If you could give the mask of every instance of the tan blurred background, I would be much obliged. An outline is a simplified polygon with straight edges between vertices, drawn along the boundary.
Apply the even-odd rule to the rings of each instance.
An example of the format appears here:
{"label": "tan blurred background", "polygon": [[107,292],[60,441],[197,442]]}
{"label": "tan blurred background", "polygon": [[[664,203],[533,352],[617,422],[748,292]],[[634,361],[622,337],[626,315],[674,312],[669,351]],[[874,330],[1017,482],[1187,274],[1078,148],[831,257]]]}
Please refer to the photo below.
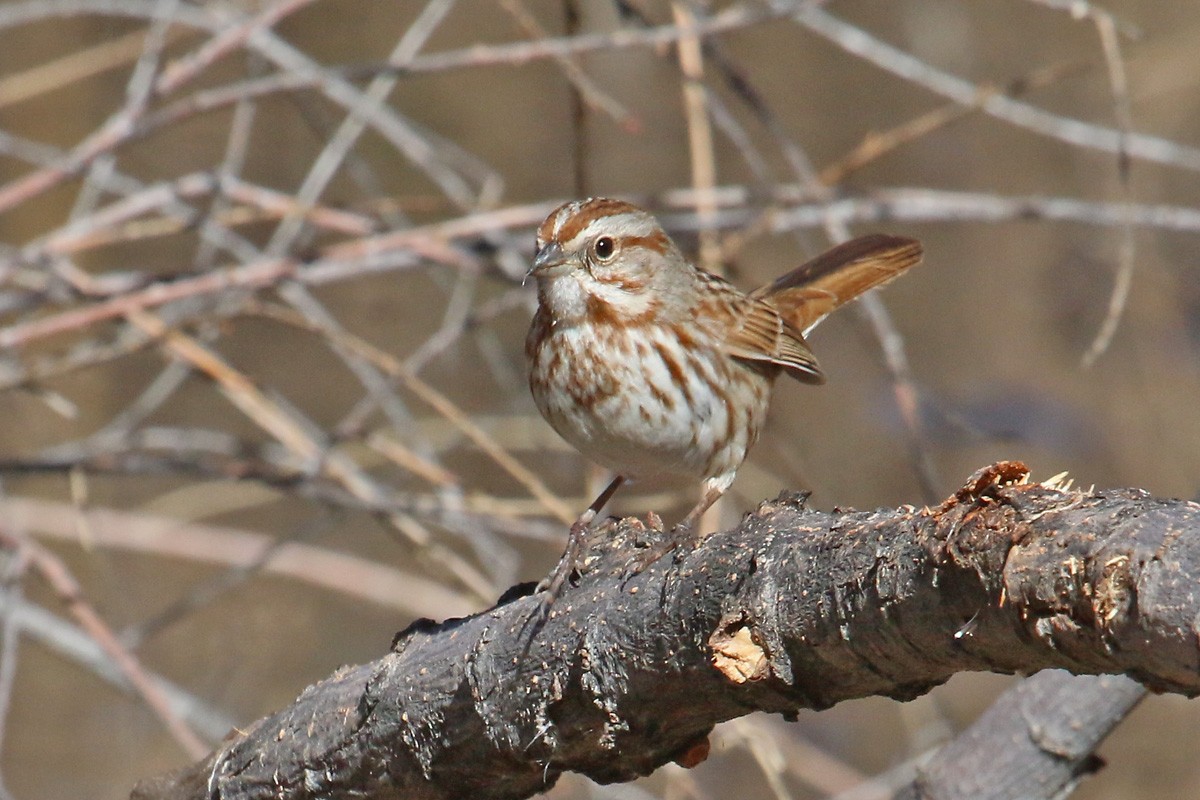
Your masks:
{"label": "tan blurred background", "polygon": [[[172,682],[175,711],[203,742],[276,709],[339,665],[377,658],[412,616],[466,613],[517,580],[537,580],[557,558],[566,532],[529,486],[473,440],[461,418],[411,380],[385,380],[372,395],[347,364],[359,338],[401,361],[575,511],[600,479],[542,423],[525,390],[522,346],[533,294],[516,280],[539,214],[579,191],[627,196],[652,205],[694,253],[697,216],[684,195],[696,180],[677,54],[670,45],[589,51],[565,66],[532,47],[441,69],[425,56],[564,35],[564,4],[558,0],[253,3],[0,2],[0,465],[5,610],[0,667],[0,777],[11,798],[120,798],[140,778],[187,762],[187,750],[80,630],[80,607],[92,610],[142,670]],[[724,198],[720,244],[730,279],[750,289],[831,243],[820,221],[771,233],[797,203],[770,201],[806,185],[795,159],[803,153],[842,209],[882,208],[879,221],[850,221],[852,234],[882,229],[922,238],[927,261],[881,295],[905,351],[920,409],[906,419],[873,325],[855,310],[831,318],[812,339],[829,385],[780,387],[769,428],[724,506],[725,522],[784,488],[811,488],[817,507],[919,505],[948,495],[974,470],[996,459],[1024,459],[1039,479],[1067,470],[1080,485],[1141,487],[1157,495],[1195,498],[1200,490],[1200,17],[1198,4],[1115,2],[1076,17],[1054,2],[828,2],[821,18],[868,32],[870,56],[916,59],[924,75],[954,76],[984,93],[1024,79],[1019,101],[1058,120],[1042,133],[960,106],[778,14],[743,26],[736,14],[770,16],[759,3],[691,5],[645,0],[623,19],[604,1],[583,5],[582,34],[667,25],[680,13],[731,21],[703,58],[704,79],[717,102],[711,161]],[[552,797],[829,797],[905,763],[968,724],[1012,678],[966,674],[908,705],[873,698],[802,716],[796,725],[756,717],[720,728],[710,760],[688,774],[672,766],[630,787],[597,787],[568,774]],[[1100,750],[1109,765],[1077,793],[1082,798],[1200,797],[1200,708],[1178,697],[1149,698]],[[298,258],[308,300],[283,290],[203,292],[126,317],[96,309],[160,279],[181,282],[265,259]],[[361,138],[337,131],[406,32],[420,70],[401,73]],[[353,259],[370,236],[472,215],[491,229],[385,246],[378,269]],[[1087,368],[1081,362],[1104,323],[1127,245],[1133,282],[1109,347]],[[622,493],[617,512],[679,514],[691,500],[648,485]],[[294,201],[330,141],[348,147],[302,217]],[[54,559],[78,582],[84,605],[69,609],[45,575]],[[895,144],[856,169],[833,173],[871,135]],[[1127,181],[1103,143],[1124,127],[1132,155]],[[252,25],[261,13],[271,25],[211,52],[211,36]],[[92,139],[125,107],[138,135]],[[346,339],[296,321],[298,308],[344,327]],[[178,82],[137,93],[171,64],[191,70]],[[752,86],[770,119],[730,88],[729,73]],[[254,83],[287,73],[304,85],[258,92]],[[223,188],[177,182],[186,175],[225,178]],[[144,336],[156,320],[183,338]],[[577,115],[570,75],[589,100]],[[56,332],[28,328],[37,319],[59,319]],[[358,366],[387,376],[384,356]],[[267,541],[307,547],[264,552]]]}

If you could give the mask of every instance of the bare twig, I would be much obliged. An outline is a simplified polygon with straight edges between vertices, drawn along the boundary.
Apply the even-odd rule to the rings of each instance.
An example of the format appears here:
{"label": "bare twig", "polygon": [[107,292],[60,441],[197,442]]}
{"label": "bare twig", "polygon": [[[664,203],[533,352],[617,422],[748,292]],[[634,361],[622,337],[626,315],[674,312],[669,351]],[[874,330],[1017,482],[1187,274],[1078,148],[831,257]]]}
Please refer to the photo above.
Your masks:
{"label": "bare twig", "polygon": [[[1114,110],[1120,135],[1117,156],[1118,177],[1122,198],[1127,208],[1133,208],[1134,198],[1131,177],[1131,159],[1128,147],[1128,141],[1133,128],[1131,107],[1124,61],[1121,54],[1116,22],[1110,13],[1096,11],[1093,7],[1090,13],[1094,20],[1105,57],[1113,99]],[[1135,228],[1131,211],[1127,211],[1121,228],[1117,275],[1110,298],[1106,317],[1081,361],[1085,368],[1093,365],[1108,348],[1123,316],[1132,286],[1136,259],[1136,245]]]}
{"label": "bare twig", "polygon": [[110,628],[84,595],[82,589],[71,573],[59,558],[38,544],[8,529],[2,529],[0,533],[0,541],[7,550],[24,553],[29,559],[31,565],[45,579],[79,624],[97,643],[135,689],[146,704],[159,718],[167,730],[183,750],[195,759],[207,751],[208,747],[179,716],[159,685],[150,679],[136,656],[121,644]]}

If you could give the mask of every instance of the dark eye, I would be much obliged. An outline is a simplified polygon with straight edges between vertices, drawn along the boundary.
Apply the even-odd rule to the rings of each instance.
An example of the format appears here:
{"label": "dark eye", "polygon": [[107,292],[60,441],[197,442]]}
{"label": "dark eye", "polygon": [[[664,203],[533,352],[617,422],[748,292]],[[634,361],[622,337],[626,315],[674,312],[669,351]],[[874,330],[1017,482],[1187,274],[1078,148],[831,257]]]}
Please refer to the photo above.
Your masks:
{"label": "dark eye", "polygon": [[595,242],[593,247],[596,257],[602,261],[606,261],[612,257],[615,251],[615,244],[613,239],[608,236],[601,236]]}

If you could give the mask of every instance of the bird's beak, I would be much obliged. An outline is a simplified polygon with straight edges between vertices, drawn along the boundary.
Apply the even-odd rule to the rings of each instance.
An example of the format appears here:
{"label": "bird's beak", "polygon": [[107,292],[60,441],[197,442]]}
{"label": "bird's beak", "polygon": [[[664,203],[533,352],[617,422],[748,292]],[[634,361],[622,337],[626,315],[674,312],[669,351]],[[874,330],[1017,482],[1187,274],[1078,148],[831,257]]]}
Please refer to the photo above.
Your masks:
{"label": "bird's beak", "polygon": [[532,266],[524,277],[536,276],[564,263],[565,257],[561,246],[554,242],[549,242],[540,248],[533,259]]}

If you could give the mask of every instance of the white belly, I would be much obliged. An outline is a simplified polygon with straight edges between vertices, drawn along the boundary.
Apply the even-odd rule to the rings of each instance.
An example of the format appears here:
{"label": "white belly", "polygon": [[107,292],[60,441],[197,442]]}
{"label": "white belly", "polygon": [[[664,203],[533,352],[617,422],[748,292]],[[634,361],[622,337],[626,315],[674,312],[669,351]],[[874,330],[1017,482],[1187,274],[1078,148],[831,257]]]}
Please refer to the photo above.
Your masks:
{"label": "white belly", "polygon": [[[592,460],[626,477],[647,477],[663,473],[702,479],[735,471],[757,436],[765,415],[771,381],[726,358],[705,359],[670,348],[666,330],[643,326],[635,330],[609,327],[558,326],[530,354],[530,380],[534,398],[541,412],[561,436]],[[730,369],[745,370],[752,378],[748,388],[744,387],[745,375],[738,375],[742,394],[735,403],[729,400]]]}

